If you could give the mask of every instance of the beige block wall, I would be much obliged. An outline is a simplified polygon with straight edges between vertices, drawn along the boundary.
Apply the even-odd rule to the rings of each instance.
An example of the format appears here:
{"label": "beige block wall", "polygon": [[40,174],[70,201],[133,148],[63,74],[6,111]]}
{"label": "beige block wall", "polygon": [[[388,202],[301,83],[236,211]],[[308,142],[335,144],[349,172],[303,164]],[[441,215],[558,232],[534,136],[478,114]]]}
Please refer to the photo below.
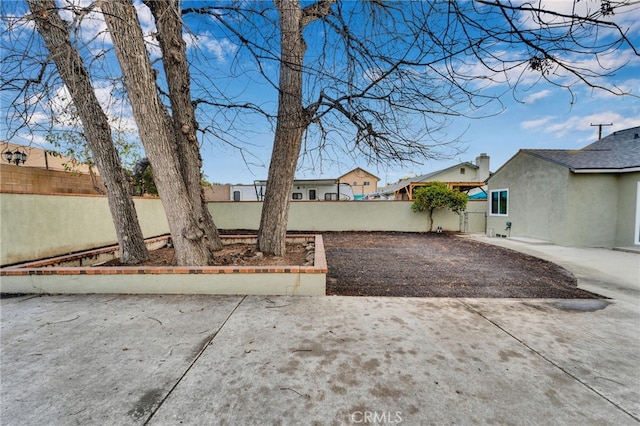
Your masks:
{"label": "beige block wall", "polygon": [[[83,194],[100,194],[95,188],[91,176],[87,174],[74,174],[69,172],[4,164],[0,164],[0,192],[19,193],[46,194],[62,194],[66,193]],[[100,177],[96,175],[96,181],[99,188],[104,191],[104,186]]]}
{"label": "beige block wall", "polygon": [[205,198],[208,202],[217,201],[231,201],[231,185],[227,184],[223,184],[221,185],[213,185],[208,187],[204,187]]}

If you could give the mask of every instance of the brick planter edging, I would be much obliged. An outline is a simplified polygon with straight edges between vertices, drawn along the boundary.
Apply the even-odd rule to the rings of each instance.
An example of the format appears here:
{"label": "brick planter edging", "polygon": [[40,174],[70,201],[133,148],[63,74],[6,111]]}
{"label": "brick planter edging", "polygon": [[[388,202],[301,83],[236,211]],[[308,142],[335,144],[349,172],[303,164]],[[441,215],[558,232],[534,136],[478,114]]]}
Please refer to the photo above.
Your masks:
{"label": "brick planter edging", "polygon": [[[0,269],[0,293],[118,293],[141,294],[249,294],[272,295],[324,295],[326,291],[326,281],[327,267],[322,235],[287,235],[287,241],[298,242],[315,241],[314,266],[218,266],[196,267],[173,266],[163,267],[152,266],[108,267],[95,266],[63,267],[52,265],[89,257],[94,258],[117,251],[117,246],[108,247],[44,260],[24,263]],[[254,243],[255,237],[239,235],[222,237],[224,241]],[[146,244],[162,244],[169,236],[165,236],[147,240]]]}

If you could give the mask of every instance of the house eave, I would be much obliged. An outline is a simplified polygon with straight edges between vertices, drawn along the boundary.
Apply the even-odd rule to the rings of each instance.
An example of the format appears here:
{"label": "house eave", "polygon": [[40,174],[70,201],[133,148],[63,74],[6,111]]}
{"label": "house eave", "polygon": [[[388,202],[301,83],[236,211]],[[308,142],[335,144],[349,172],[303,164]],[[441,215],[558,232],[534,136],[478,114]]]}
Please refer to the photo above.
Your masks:
{"label": "house eave", "polygon": [[636,167],[622,168],[617,169],[609,168],[601,168],[579,169],[571,169],[572,172],[576,174],[598,174],[625,173],[640,172],[640,166]]}

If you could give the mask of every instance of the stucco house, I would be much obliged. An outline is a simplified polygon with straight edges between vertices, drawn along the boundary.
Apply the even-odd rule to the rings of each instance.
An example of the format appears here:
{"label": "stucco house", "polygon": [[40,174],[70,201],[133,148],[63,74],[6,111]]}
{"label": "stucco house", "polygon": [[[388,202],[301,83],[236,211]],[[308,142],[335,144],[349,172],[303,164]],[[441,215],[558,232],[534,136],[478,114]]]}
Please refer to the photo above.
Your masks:
{"label": "stucco house", "polygon": [[579,150],[555,149],[523,149],[511,158],[488,179],[489,198],[487,228],[487,234],[534,238],[565,246],[612,247],[640,245],[640,126],[615,132]]}
{"label": "stucco house", "polygon": [[365,170],[359,167],[358,167],[337,178],[338,183],[350,185],[354,195],[354,199],[363,199],[368,194],[377,192],[378,188],[377,185],[380,180],[380,178]]}
{"label": "stucco house", "polygon": [[[379,178],[371,173],[359,167],[337,178],[321,179],[294,179],[290,198],[295,201],[313,201],[317,200],[332,201],[343,201],[363,199],[366,194],[376,191]],[[266,189],[267,180],[256,180],[252,185],[238,184],[231,186],[229,199],[235,201],[263,201]]]}
{"label": "stucco house", "polygon": [[[450,188],[457,189],[470,195],[478,194],[483,195],[484,193],[483,188],[486,186],[485,181],[490,175],[490,158],[485,152],[476,158],[476,164],[469,162],[465,162],[426,174],[402,180],[396,183],[380,189],[377,194],[371,194],[371,198],[378,198],[396,200],[411,200],[414,188],[427,185],[429,182],[438,181],[447,183]],[[477,199],[483,199],[476,196]]]}
{"label": "stucco house", "polygon": [[[291,200],[296,201],[348,201],[354,199],[354,195],[349,184],[339,182],[335,179],[294,179],[291,192]],[[230,200],[235,201],[264,201],[266,190],[267,180],[257,180],[251,185],[240,184],[230,185]]]}

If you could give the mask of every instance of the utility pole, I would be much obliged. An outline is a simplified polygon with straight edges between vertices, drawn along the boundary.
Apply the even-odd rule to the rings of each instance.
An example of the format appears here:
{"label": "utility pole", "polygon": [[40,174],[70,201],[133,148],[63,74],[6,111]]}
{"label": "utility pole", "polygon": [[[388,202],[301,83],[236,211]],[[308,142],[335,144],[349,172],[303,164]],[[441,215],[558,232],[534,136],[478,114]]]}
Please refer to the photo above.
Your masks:
{"label": "utility pole", "polygon": [[596,127],[594,126],[598,126],[599,130],[598,136],[598,140],[600,140],[602,137],[602,127],[605,126],[612,126],[613,123],[603,124],[605,123],[596,124],[592,124],[592,123],[589,125]]}

